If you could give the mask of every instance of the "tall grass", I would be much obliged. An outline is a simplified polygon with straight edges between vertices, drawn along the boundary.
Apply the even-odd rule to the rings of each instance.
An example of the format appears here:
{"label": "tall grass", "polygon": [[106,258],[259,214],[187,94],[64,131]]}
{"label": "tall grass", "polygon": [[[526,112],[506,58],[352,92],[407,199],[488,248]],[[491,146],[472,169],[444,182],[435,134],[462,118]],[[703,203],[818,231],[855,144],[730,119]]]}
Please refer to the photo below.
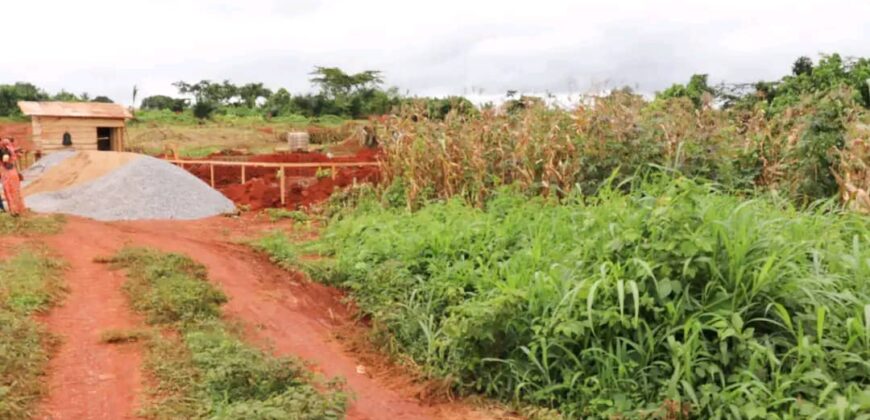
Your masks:
{"label": "tall grass", "polygon": [[31,417],[34,413],[34,406],[44,392],[42,380],[54,340],[37,321],[32,318],[33,314],[47,310],[61,298],[64,290],[59,276],[61,266],[44,253],[36,250],[25,250],[8,260],[0,262],[0,419],[18,419]]}
{"label": "tall grass", "polygon": [[[840,214],[829,201],[801,211],[782,199],[761,198],[745,201],[704,184],[685,179],[655,178],[623,189],[606,184],[593,196],[570,195],[561,200],[534,198],[503,189],[489,197],[482,209],[458,199],[432,204],[416,212],[367,205],[328,226],[318,246],[333,264],[317,272],[318,278],[348,287],[361,310],[371,318],[390,349],[409,355],[434,375],[451,379],[458,389],[555,408],[571,418],[675,418],[685,416],[696,418],[860,418],[870,411],[870,223],[854,214]],[[280,242],[272,238],[265,249],[280,250]],[[272,253],[278,258],[297,252]]]}

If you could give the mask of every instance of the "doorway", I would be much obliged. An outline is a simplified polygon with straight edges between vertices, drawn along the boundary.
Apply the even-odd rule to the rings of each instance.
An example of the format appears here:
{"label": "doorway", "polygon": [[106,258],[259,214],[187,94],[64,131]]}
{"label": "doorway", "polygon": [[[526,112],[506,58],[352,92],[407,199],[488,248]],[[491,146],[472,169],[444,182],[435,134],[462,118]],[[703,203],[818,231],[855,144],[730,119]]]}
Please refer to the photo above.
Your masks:
{"label": "doorway", "polygon": [[107,127],[97,127],[97,150],[102,151],[109,151],[113,150],[114,136],[114,129]]}

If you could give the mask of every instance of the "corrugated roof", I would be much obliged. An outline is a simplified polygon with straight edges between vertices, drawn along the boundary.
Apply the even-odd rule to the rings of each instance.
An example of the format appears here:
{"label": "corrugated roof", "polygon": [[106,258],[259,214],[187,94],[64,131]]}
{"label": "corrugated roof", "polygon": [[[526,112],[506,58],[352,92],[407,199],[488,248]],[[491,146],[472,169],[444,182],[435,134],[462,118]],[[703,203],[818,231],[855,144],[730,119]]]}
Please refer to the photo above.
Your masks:
{"label": "corrugated roof", "polygon": [[23,114],[30,116],[46,116],[69,117],[94,118],[122,118],[129,119],[133,117],[127,108],[119,104],[102,103],[80,102],[37,102],[19,101],[18,105]]}

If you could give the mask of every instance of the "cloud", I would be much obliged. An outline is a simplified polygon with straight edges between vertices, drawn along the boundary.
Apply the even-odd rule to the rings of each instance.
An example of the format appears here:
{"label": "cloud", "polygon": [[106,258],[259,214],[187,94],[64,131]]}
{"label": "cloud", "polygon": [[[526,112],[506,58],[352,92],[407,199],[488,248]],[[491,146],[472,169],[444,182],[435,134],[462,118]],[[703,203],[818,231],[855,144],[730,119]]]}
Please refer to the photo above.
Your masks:
{"label": "cloud", "polygon": [[569,0],[503,1],[442,0],[438,2],[383,0],[286,1],[272,0],[153,0],[146,2],[98,0],[34,0],[4,4],[6,42],[0,56],[0,82],[29,81],[48,89],[105,94],[118,101],[129,102],[133,85],[139,85],[140,95],[175,94],[171,83],[178,80],[229,79],[237,82],[262,81],[272,87],[284,86],[294,91],[309,91],[308,74],[315,65],[339,66],[351,71],[383,69],[389,84],[418,95],[470,94],[499,95],[510,89],[531,92],[578,93],[603,87],[629,85],[648,93],[687,79],[693,73],[709,73],[712,81],[752,81],[775,78],[787,72],[795,57],[828,52],[870,57],[870,2],[791,0],[707,2],[683,0],[573,1]]}

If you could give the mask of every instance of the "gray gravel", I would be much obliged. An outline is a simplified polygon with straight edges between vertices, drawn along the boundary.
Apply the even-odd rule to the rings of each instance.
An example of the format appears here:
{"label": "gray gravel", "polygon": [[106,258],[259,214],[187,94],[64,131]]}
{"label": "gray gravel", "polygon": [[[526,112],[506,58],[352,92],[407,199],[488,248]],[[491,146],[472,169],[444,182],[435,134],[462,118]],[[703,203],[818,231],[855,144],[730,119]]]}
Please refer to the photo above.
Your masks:
{"label": "gray gravel", "polygon": [[59,151],[46,155],[22,172],[24,179],[22,183],[22,188],[25,187],[36,178],[42,175],[45,171],[71,157],[75,155],[76,151]]}
{"label": "gray gravel", "polygon": [[197,219],[235,212],[234,203],[202,181],[181,168],[159,159],[143,156],[95,180],[59,191],[36,194],[25,198],[27,207],[37,212],[60,213],[81,216],[103,221],[172,219],[187,220]]}

